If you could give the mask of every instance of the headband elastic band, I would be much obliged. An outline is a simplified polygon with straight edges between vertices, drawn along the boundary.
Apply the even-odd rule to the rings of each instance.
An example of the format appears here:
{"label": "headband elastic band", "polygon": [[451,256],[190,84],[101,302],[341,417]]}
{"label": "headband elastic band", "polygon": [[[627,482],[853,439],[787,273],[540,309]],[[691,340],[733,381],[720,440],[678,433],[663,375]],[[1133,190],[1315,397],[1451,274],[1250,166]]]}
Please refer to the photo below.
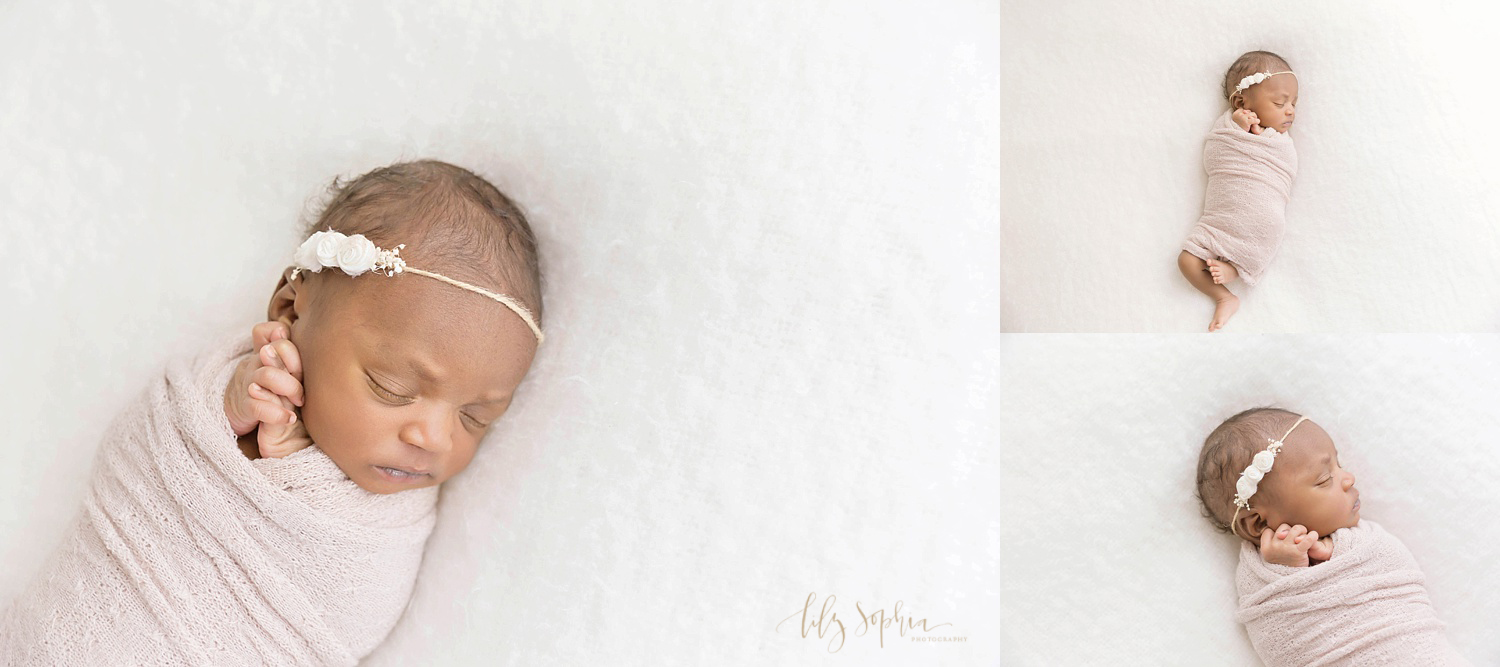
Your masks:
{"label": "headband elastic band", "polygon": [[361,234],[347,236],[330,228],[326,231],[318,231],[303,242],[294,255],[294,268],[289,279],[295,280],[301,270],[319,272],[326,267],[340,268],[349,276],[356,276],[369,271],[391,276],[401,273],[411,273],[436,279],[466,290],[481,294],[505,305],[522,318],[533,332],[539,346],[545,339],[531,312],[524,305],[507,295],[496,293],[474,285],[431,272],[407,266],[398,253],[406,244],[401,244],[390,250],[381,249]]}

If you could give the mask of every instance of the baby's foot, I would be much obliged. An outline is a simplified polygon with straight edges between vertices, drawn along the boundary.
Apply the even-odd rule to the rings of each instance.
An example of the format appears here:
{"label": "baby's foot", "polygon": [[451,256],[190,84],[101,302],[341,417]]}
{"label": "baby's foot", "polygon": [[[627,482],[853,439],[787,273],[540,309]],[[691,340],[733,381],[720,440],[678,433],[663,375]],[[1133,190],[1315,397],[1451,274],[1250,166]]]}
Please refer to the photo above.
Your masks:
{"label": "baby's foot", "polygon": [[1239,306],[1239,300],[1237,296],[1231,294],[1222,299],[1216,300],[1216,304],[1214,316],[1208,328],[1208,332],[1215,332],[1222,328],[1232,316],[1236,313]]}
{"label": "baby's foot", "polygon": [[1205,260],[1214,283],[1223,285],[1228,284],[1238,278],[1238,270],[1230,263],[1214,259]]}

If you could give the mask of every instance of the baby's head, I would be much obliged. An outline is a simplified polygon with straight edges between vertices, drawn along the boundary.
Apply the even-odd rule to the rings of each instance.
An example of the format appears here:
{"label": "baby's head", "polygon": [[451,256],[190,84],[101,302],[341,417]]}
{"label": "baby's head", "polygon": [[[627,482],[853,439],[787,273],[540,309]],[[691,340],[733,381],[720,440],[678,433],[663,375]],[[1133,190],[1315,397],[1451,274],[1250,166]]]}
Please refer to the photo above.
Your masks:
{"label": "baby's head", "polygon": [[[1237,59],[1226,72],[1223,82],[1223,92],[1233,109],[1248,109],[1256,114],[1262,127],[1274,129],[1282,133],[1289,133],[1294,120],[1298,94],[1298,85],[1296,75],[1289,73],[1292,68],[1284,59],[1273,53],[1265,51],[1253,51],[1244,54]],[[1244,78],[1258,73],[1275,74],[1236,93],[1236,88]]]}
{"label": "baby's head", "polygon": [[[390,493],[442,483],[468,466],[483,435],[507,410],[537,351],[538,339],[519,313],[482,294],[415,273],[366,272],[352,277],[339,269],[294,272],[288,267],[272,294],[267,317],[289,325],[289,339],[302,355],[305,399],[300,418],[313,442],[351,479],[369,492]],[[387,251],[405,243],[398,256],[412,266],[519,300],[541,327],[542,289],[536,241],[522,211],[494,186],[465,169],[434,160],[391,165],[330,186],[331,199],[302,235],[329,229],[348,235],[360,234]],[[396,480],[381,467],[424,472],[414,479]]]}
{"label": "baby's head", "polygon": [[[1356,525],[1360,517],[1359,492],[1354,489],[1355,475],[1340,467],[1337,449],[1328,434],[1315,423],[1289,411],[1273,408],[1257,408],[1238,413],[1223,422],[1208,436],[1201,450],[1197,475],[1197,494],[1207,517],[1220,529],[1259,544],[1261,531],[1283,525],[1302,525],[1320,535],[1331,535],[1335,530]],[[1236,507],[1235,500],[1242,473],[1253,463],[1266,470],[1248,499],[1248,508]],[[1284,444],[1278,453],[1255,460],[1277,439]]]}

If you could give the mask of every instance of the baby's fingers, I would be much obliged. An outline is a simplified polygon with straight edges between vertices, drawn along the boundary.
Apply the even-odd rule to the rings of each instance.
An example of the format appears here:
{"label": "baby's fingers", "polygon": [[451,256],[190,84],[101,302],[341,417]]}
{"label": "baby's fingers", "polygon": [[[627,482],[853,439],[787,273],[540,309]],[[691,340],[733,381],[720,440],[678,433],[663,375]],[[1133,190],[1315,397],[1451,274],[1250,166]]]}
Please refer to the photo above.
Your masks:
{"label": "baby's fingers", "polygon": [[259,349],[259,355],[263,365],[287,371],[294,378],[300,380],[302,376],[302,367],[299,353],[295,345],[288,340],[276,340],[264,346]]}
{"label": "baby's fingers", "polygon": [[281,397],[285,397],[292,405],[300,406],[304,405],[305,398],[302,384],[283,369],[267,366],[263,366],[252,373],[251,378],[254,383],[258,383],[262,389]]}
{"label": "baby's fingers", "polygon": [[1326,536],[1313,542],[1309,551],[1310,556],[1321,561],[1326,561],[1331,559],[1332,555],[1332,550],[1331,541]]}
{"label": "baby's fingers", "polygon": [[295,423],[297,418],[295,411],[285,408],[280,398],[254,383],[250,384],[249,391],[252,398],[249,406],[252,415],[259,421],[266,424],[290,424]]}
{"label": "baby's fingers", "polygon": [[289,338],[289,333],[286,325],[278,321],[267,321],[256,324],[252,329],[252,341],[255,348],[259,348],[273,341]]}

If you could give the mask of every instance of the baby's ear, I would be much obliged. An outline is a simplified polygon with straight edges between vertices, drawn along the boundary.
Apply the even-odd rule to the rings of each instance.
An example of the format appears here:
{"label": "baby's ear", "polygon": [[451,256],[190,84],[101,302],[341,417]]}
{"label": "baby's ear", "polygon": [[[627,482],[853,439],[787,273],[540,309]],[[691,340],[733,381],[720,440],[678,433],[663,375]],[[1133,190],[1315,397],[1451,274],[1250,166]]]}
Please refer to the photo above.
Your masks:
{"label": "baby's ear", "polygon": [[1258,543],[1262,532],[1269,527],[1264,518],[1260,515],[1258,511],[1252,510],[1248,512],[1242,512],[1238,520],[1238,524],[1239,535]]}
{"label": "baby's ear", "polygon": [[294,281],[291,277],[294,268],[288,267],[282,274],[274,290],[268,305],[267,319],[271,321],[281,321],[289,327],[297,320],[300,314],[297,307],[297,301],[299,294],[305,287],[308,277],[304,271]]}

